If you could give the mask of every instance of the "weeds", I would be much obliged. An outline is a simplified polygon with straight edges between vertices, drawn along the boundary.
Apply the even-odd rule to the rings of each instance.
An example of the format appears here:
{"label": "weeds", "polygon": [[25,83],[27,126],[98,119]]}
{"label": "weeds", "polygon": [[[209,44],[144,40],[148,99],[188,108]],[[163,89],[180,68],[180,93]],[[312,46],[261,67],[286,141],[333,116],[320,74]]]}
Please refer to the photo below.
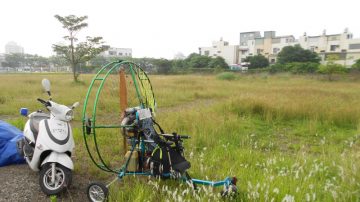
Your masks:
{"label": "weeds", "polygon": [[[185,141],[185,154],[191,163],[190,175],[195,178],[221,180],[228,176],[237,176],[239,193],[235,201],[357,201],[360,197],[360,138],[359,134],[360,102],[359,83],[351,81],[326,82],[299,76],[284,75],[246,76],[227,82],[212,76],[187,76],[152,76],[151,80],[159,108],[156,118],[166,132],[175,132],[191,135],[192,139]],[[46,76],[52,83],[52,94],[55,101],[71,104],[77,100],[82,103],[88,86],[73,84],[71,75],[5,75],[1,75],[0,84],[2,88],[0,99],[6,100],[0,107],[0,114],[17,117],[19,107],[28,107],[30,111],[36,110],[40,105],[36,103],[36,98],[48,96],[41,89],[40,80]],[[215,201],[230,200],[219,197],[220,188],[201,187],[200,192],[193,192],[184,184],[172,180],[162,181],[146,178],[130,176],[111,186],[110,201]],[[74,154],[75,166],[75,173],[88,176],[95,180],[104,180],[115,177],[97,169],[88,157],[83,141],[80,125],[80,110],[76,110],[75,120],[73,125],[76,150]],[[98,133],[100,148],[103,152],[105,160],[115,166],[121,164],[121,137],[116,129]],[[106,123],[117,119],[117,106],[112,99],[116,95],[102,99],[98,118]],[[25,119],[12,118],[10,122],[21,129]],[[85,83],[89,83],[92,75],[81,75]]]}

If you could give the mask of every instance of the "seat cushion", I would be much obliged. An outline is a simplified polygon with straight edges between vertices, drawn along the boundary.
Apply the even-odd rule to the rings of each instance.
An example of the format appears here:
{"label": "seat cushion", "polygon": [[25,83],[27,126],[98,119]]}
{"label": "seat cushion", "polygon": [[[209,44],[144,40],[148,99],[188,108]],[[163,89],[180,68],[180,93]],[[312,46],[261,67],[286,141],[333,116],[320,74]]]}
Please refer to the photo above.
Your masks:
{"label": "seat cushion", "polygon": [[30,122],[30,128],[33,133],[35,141],[35,143],[38,135],[39,129],[39,124],[41,120],[50,118],[51,117],[47,114],[39,112],[35,113],[32,117],[31,115]]}

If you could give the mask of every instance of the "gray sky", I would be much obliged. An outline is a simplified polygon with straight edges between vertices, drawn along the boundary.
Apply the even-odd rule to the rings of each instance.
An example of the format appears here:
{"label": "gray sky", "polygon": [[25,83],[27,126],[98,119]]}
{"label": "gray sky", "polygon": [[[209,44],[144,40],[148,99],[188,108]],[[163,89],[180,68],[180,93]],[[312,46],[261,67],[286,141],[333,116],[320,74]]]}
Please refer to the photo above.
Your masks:
{"label": "gray sky", "polygon": [[24,47],[26,53],[48,56],[53,54],[51,44],[62,41],[62,37],[66,34],[61,25],[53,16],[57,14],[62,15],[88,15],[89,27],[80,32],[85,36],[102,36],[109,46],[127,48],[133,48],[133,57],[162,57],[172,59],[176,53],[181,52],[186,55],[198,51],[199,46],[211,46],[211,42],[222,37],[232,45],[239,44],[239,32],[274,30],[279,35],[293,35],[297,38],[305,32],[309,35],[320,35],[323,29],[327,29],[327,34],[333,34],[342,32],[346,26],[354,34],[354,38],[360,38],[360,18],[359,14],[360,0],[343,0],[339,1],[325,0],[256,0],[252,1],[236,0],[105,0],[98,1],[86,0],[2,0],[0,15],[0,53],[5,51],[4,46],[9,41],[14,41]]}

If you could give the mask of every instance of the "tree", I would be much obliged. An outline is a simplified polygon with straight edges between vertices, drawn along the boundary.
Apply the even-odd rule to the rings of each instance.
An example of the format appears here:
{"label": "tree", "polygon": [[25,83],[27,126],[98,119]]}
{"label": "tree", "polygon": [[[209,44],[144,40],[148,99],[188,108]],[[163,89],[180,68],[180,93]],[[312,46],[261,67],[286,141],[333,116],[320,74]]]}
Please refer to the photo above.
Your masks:
{"label": "tree", "polygon": [[320,59],[316,52],[311,52],[313,51],[303,49],[300,45],[297,45],[293,46],[287,46],[282,49],[279,53],[277,57],[277,62],[281,64],[284,64],[294,62],[312,62],[319,63],[320,61]]}
{"label": "tree", "polygon": [[269,66],[269,62],[267,58],[264,56],[260,54],[259,55],[251,56],[247,56],[249,57],[245,58],[245,62],[249,62],[250,63],[248,67],[249,69],[260,68],[264,68],[268,66]]}
{"label": "tree", "polygon": [[52,48],[58,55],[64,57],[71,67],[73,72],[74,81],[78,81],[78,77],[80,74],[77,70],[77,65],[84,62],[88,61],[93,58],[100,53],[106,50],[106,46],[101,45],[103,44],[102,37],[91,37],[87,36],[86,41],[82,42],[78,42],[78,40],[76,37],[77,33],[82,29],[89,25],[84,21],[89,17],[85,16],[78,17],[74,15],[71,15],[63,17],[55,14],[55,18],[62,24],[64,28],[68,31],[69,35],[63,37],[71,44],[67,45],[53,44]]}
{"label": "tree", "polygon": [[185,60],[186,63],[189,67],[194,68],[207,68],[211,59],[210,57],[197,54],[198,53],[191,53]]}
{"label": "tree", "polygon": [[342,74],[347,72],[347,70],[343,65],[337,64],[332,61],[331,61],[324,65],[320,65],[318,72],[323,74],[327,74],[328,76],[328,80],[331,81],[333,80],[333,75],[336,74]]}
{"label": "tree", "polygon": [[172,65],[174,69],[181,69],[186,67],[185,60],[181,59],[176,59],[172,60]]}
{"label": "tree", "polygon": [[154,59],[153,63],[156,67],[157,68],[157,72],[161,74],[168,74],[171,70],[172,65],[172,61],[170,60],[165,59],[161,58],[162,59]]}
{"label": "tree", "polygon": [[23,54],[17,53],[14,53],[10,54],[6,54],[5,57],[5,66],[11,67],[13,68],[17,67],[21,67],[25,65],[25,55]]}
{"label": "tree", "polygon": [[356,60],[356,61],[352,66],[352,68],[360,69],[360,59]]}
{"label": "tree", "polygon": [[[110,62],[109,58],[104,57],[104,56],[99,55],[95,57],[90,60],[90,65],[93,66],[101,66],[105,65],[105,64]],[[111,60],[114,61],[116,60]]]}
{"label": "tree", "polygon": [[26,66],[33,67],[49,67],[50,62],[48,58],[42,56],[27,54],[25,54],[25,62]]}
{"label": "tree", "polygon": [[54,55],[50,57],[49,60],[50,63],[53,64],[54,67],[64,67],[67,63],[67,62],[63,57]]}
{"label": "tree", "polygon": [[219,56],[215,57],[217,58],[212,58],[209,63],[210,64],[208,64],[210,68],[226,69],[230,66],[225,62],[224,58],[223,58]]}

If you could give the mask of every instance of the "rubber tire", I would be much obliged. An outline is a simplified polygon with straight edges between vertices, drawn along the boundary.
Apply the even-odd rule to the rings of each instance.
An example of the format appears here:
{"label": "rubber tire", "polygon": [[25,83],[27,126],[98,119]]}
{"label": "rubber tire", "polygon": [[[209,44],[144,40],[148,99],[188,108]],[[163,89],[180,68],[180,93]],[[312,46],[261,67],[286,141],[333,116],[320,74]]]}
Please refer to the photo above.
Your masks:
{"label": "rubber tire", "polygon": [[65,176],[65,181],[61,187],[56,190],[51,190],[47,189],[43,182],[44,181],[43,178],[45,174],[48,169],[51,169],[51,163],[47,163],[40,168],[39,177],[39,183],[42,191],[47,195],[58,195],[70,186],[72,181],[72,171],[68,168],[60,164],[56,164],[55,166],[63,171]]}
{"label": "rubber tire", "polygon": [[89,184],[87,188],[87,197],[89,201],[93,202],[90,196],[90,190],[91,186],[96,185],[100,187],[104,193],[105,197],[104,201],[107,201],[108,199],[109,190],[108,189],[105,184],[104,184],[100,182],[94,182],[90,184]]}

